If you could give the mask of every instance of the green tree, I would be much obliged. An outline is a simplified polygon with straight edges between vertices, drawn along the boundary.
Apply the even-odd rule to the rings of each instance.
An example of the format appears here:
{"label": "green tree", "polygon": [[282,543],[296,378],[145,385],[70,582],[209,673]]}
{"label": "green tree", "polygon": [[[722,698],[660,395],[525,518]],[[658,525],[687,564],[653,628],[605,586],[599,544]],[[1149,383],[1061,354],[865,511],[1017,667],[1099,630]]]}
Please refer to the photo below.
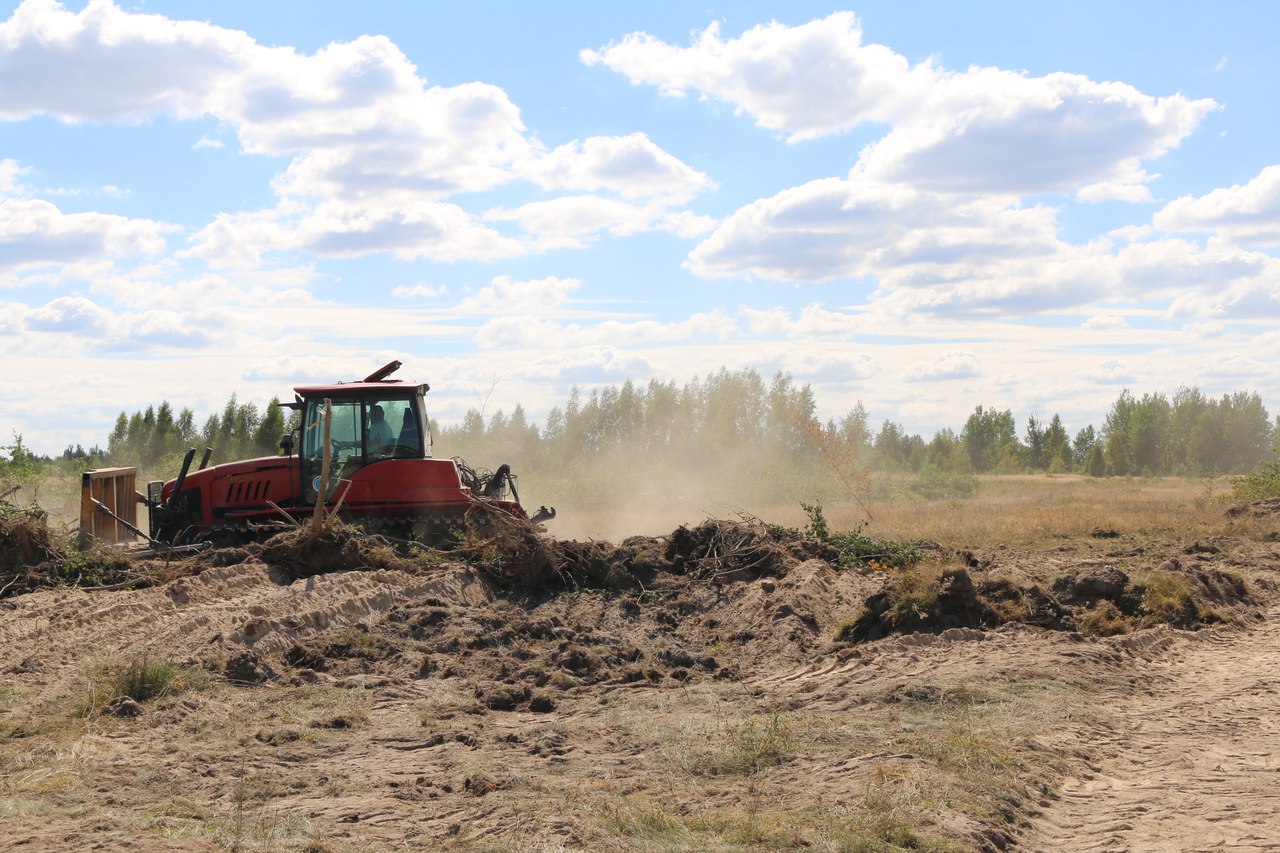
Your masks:
{"label": "green tree", "polygon": [[1087,454],[1084,465],[1085,473],[1091,477],[1101,477],[1106,475],[1107,471],[1107,464],[1103,447],[1101,443],[1094,443]]}
{"label": "green tree", "polygon": [[979,404],[967,420],[960,437],[975,473],[989,472],[998,466],[1009,448],[1016,452],[1018,447],[1015,422],[1011,410],[985,409]]}
{"label": "green tree", "polygon": [[1136,409],[1136,402],[1128,389],[1124,389],[1112,406],[1106,417],[1102,431],[1102,440],[1104,444],[1107,462],[1112,473],[1118,476],[1126,476],[1136,473],[1129,436],[1129,427]]}

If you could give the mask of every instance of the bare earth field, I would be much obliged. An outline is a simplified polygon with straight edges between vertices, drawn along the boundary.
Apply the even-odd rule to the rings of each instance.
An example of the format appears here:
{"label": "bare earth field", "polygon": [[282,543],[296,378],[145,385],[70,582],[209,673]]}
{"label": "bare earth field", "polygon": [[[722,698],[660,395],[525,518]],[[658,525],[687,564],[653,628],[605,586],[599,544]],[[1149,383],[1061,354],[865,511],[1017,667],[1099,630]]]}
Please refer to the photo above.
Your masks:
{"label": "bare earth field", "polygon": [[[255,851],[515,850],[1107,851],[1280,850],[1280,519],[1265,513],[1228,517],[1210,487],[1192,482],[1006,478],[964,504],[873,508],[875,535],[928,540],[917,570],[842,562],[836,550],[771,534],[755,520],[689,522],[661,536],[555,542],[555,582],[515,583],[494,560],[387,561],[317,574],[269,547],[213,552],[170,567],[174,580],[140,589],[46,589],[0,600],[0,828],[7,850]],[[121,677],[168,667],[156,696],[122,701]],[[803,525],[790,509],[768,519]],[[833,509],[832,527],[854,522]]]}

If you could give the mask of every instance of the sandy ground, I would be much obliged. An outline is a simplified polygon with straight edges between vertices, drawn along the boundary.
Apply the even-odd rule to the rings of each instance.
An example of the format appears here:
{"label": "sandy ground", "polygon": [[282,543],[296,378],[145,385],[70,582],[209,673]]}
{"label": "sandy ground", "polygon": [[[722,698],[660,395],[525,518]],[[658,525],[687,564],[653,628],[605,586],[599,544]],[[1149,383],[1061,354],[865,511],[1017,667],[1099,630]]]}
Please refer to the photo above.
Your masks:
{"label": "sandy ground", "polygon": [[1222,630],[1177,636],[1143,666],[1134,668],[1133,678],[1100,689],[1096,697],[1107,725],[1071,731],[1071,739],[1087,743],[1088,768],[1063,780],[1060,799],[1043,813],[1026,839],[1027,849],[1098,851],[1280,850],[1280,609],[1271,607],[1260,622],[1244,630]]}
{"label": "sandy ground", "polygon": [[[0,826],[10,850],[662,850],[1280,850],[1280,545],[1241,540],[1196,557],[1197,565],[1226,567],[1248,578],[1253,596],[1230,612],[1235,622],[1188,632],[1163,626],[1105,639],[1014,624],[992,629],[960,627],[845,646],[831,638],[884,583],[884,573],[844,571],[820,559],[797,560],[768,576],[662,578],[640,591],[568,590],[535,596],[513,595],[470,566],[448,564],[429,571],[351,571],[294,579],[253,556],[151,589],[113,591],[47,590],[0,601],[0,721],[6,726],[0,785]],[[144,657],[192,667],[189,689],[141,704],[139,716],[114,716],[85,705],[105,664]],[[976,563],[1021,567],[1045,582],[1075,566],[1154,564],[1187,543],[1089,541],[1039,553],[968,555]]]}

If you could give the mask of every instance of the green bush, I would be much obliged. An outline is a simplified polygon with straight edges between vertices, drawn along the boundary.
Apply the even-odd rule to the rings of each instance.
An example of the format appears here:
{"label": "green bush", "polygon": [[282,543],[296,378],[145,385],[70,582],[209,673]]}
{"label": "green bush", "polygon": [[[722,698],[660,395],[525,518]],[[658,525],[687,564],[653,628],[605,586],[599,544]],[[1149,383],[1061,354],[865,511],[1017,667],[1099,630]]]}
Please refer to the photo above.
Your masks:
{"label": "green bush", "polygon": [[976,476],[969,472],[950,472],[931,466],[925,466],[918,477],[908,486],[911,492],[927,500],[953,500],[973,497],[979,491],[979,482]]}
{"label": "green bush", "polygon": [[831,530],[824,514],[821,504],[801,502],[801,507],[809,518],[809,523],[803,531],[776,525],[765,525],[774,536],[793,539],[808,537],[839,549],[841,565],[857,563],[885,568],[902,568],[916,564],[920,558],[918,543],[873,538],[863,534],[861,525],[853,531],[837,532]]}
{"label": "green bush", "polygon": [[1235,499],[1243,501],[1263,500],[1271,498],[1280,498],[1280,458],[1270,462],[1262,464],[1249,473],[1232,481],[1232,491]]}

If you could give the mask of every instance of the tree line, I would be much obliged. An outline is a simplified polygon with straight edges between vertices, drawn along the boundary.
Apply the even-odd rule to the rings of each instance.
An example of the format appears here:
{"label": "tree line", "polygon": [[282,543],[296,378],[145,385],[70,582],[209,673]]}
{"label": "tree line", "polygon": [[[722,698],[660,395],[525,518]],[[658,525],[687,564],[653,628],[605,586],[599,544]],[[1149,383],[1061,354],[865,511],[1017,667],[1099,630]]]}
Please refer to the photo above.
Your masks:
{"label": "tree line", "polygon": [[[1280,437],[1280,419],[1272,419],[1257,393],[1240,391],[1212,398],[1196,388],[1180,388],[1173,394],[1120,392],[1099,426],[1085,425],[1072,432],[1058,415],[1031,414],[1020,427],[1011,409],[977,404],[960,429],[940,429],[929,440],[888,419],[875,428],[861,402],[842,416],[819,421],[813,389],[782,372],[766,379],[755,370],[721,370],[682,384],[654,380],[583,391],[575,387],[539,427],[518,404],[509,414],[472,409],[455,425],[432,424],[437,457],[459,456],[488,468],[506,462],[548,491],[573,491],[585,500],[605,496],[612,487],[650,488],[657,495],[712,481],[727,497],[737,492],[777,499],[830,496],[853,491],[866,471],[944,479],[944,494],[978,474],[1079,473],[1095,476],[1209,476],[1244,473],[1270,458]],[[213,448],[213,463],[278,453],[281,435],[296,425],[296,416],[274,399],[262,408],[233,396],[199,425],[191,409],[176,411],[167,401],[118,417],[104,448],[68,447],[61,459],[81,467],[138,466],[149,476],[172,476],[185,449],[192,446]],[[29,476],[39,462],[15,435],[15,444],[0,449],[0,476]]]}
{"label": "tree line", "polygon": [[1089,424],[1071,433],[1059,415],[1029,415],[1020,431],[1011,409],[977,405],[959,430],[941,429],[928,440],[889,419],[873,430],[867,409],[860,403],[843,416],[818,423],[813,390],[780,373],[767,381],[753,370],[721,371],[679,386],[655,381],[598,389],[585,396],[575,387],[564,405],[553,408],[542,431],[530,423],[519,406],[510,417],[499,411],[487,419],[474,408],[460,424],[438,432],[441,444],[560,465],[622,454],[643,465],[722,454],[745,455],[769,477],[781,467],[830,464],[829,447],[875,471],[919,473],[932,470],[961,474],[1080,473],[1095,476],[1209,476],[1245,473],[1268,458],[1280,437],[1280,418],[1272,419],[1257,393],[1240,391],[1211,398],[1196,388],[1181,388],[1173,394],[1120,392],[1099,428]]}

